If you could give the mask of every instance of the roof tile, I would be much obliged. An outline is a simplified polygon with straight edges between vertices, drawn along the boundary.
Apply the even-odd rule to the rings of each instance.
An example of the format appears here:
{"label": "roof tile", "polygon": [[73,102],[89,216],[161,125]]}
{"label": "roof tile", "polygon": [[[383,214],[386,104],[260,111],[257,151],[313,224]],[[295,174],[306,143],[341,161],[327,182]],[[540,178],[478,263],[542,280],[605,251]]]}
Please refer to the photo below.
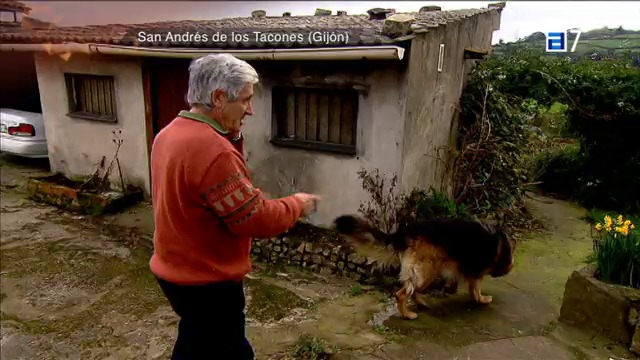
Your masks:
{"label": "roof tile", "polygon": [[[383,33],[384,20],[370,20],[368,15],[332,15],[330,16],[301,16],[228,18],[215,20],[162,21],[153,23],[94,25],[71,27],[59,27],[51,29],[9,29],[0,32],[0,43],[89,43],[143,46],[157,46],[226,48],[250,48],[312,46],[318,47],[329,46],[379,45],[397,43],[402,39],[394,39]],[[466,18],[493,11],[501,11],[494,8],[481,8],[460,10],[419,12],[405,13],[416,18],[413,31],[461,21]],[[163,41],[159,43],[138,42],[139,31],[160,34],[164,39],[169,31],[180,34],[197,32],[208,35],[209,41],[214,33],[226,33],[229,39],[232,33],[248,34],[249,39],[240,41],[224,41],[220,42],[206,41],[197,42],[191,41]],[[282,35],[301,34],[305,38],[302,42],[280,41],[257,41],[253,32],[265,32]],[[337,33],[350,35],[348,41],[332,42],[309,42],[308,36],[309,32]]]}

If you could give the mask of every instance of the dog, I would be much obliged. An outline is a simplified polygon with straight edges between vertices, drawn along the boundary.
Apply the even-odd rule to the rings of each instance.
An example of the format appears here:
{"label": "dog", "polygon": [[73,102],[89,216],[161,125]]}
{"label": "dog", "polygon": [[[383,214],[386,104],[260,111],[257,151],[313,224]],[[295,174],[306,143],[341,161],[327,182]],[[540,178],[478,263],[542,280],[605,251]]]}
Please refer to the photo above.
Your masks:
{"label": "dog", "polygon": [[481,283],[484,276],[501,277],[510,273],[514,265],[515,242],[495,225],[484,222],[460,219],[437,219],[415,222],[391,234],[386,233],[372,226],[365,220],[357,216],[343,215],[334,220],[333,227],[340,235],[353,245],[357,253],[377,262],[377,266],[383,269],[393,267],[400,268],[399,279],[403,285],[395,294],[398,310],[404,319],[415,319],[418,315],[407,308],[408,301],[411,297],[417,305],[429,308],[427,304],[420,294],[435,280],[442,275],[450,282],[453,278],[456,289],[458,279],[464,280],[468,283],[469,294],[476,303],[486,305],[492,303],[492,296],[482,294]]}

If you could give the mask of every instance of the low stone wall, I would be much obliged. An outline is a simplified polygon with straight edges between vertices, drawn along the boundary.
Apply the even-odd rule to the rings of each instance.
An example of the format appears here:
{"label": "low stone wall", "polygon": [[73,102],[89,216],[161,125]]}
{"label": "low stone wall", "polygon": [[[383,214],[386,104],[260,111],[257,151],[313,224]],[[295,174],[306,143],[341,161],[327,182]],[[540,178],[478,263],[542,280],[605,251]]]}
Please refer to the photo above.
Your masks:
{"label": "low stone wall", "polygon": [[268,263],[297,266],[324,275],[343,276],[368,283],[378,283],[385,282],[386,275],[376,269],[375,264],[354,252],[352,247],[333,236],[324,234],[318,236],[312,240],[302,240],[297,237],[284,236],[272,239],[262,239],[254,240],[252,250],[253,255],[256,260]]}
{"label": "low stone wall", "polygon": [[594,277],[595,269],[592,265],[578,271],[574,271],[566,283],[563,301],[560,313],[560,321],[585,329],[590,329],[610,339],[629,347],[632,352],[640,355],[640,324],[639,320],[640,308],[640,290],[627,287],[603,283]]}
{"label": "low stone wall", "polygon": [[293,265],[301,267],[325,275],[336,275],[354,277],[368,276],[374,273],[372,264],[367,264],[366,259],[353,252],[349,245],[335,245],[301,241],[303,242],[292,241],[290,237],[286,237],[271,239],[261,239],[253,242],[253,255],[258,259],[262,261],[276,264]]}

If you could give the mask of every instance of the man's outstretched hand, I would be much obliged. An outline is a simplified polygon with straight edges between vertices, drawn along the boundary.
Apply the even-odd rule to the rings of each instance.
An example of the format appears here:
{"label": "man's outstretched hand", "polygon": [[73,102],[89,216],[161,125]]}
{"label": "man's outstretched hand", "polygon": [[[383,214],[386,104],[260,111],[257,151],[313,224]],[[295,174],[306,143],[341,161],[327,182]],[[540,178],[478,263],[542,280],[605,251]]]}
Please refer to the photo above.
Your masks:
{"label": "man's outstretched hand", "polygon": [[321,200],[320,196],[312,194],[302,193],[298,193],[293,195],[302,201],[304,205],[303,215],[305,216],[315,211],[317,207],[317,203]]}

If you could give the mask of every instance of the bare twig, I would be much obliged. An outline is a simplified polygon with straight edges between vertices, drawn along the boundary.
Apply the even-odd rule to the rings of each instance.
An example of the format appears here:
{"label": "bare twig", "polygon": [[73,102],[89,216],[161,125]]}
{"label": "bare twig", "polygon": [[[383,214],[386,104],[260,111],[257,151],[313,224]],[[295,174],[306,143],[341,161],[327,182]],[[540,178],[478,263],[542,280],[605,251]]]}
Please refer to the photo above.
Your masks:
{"label": "bare twig", "polygon": [[[108,181],[108,177],[110,173],[113,166],[114,162],[118,161],[118,165],[119,163],[118,156],[120,148],[123,142],[123,140],[118,136],[121,134],[121,130],[113,131],[114,137],[112,141],[116,144],[116,149],[114,155],[107,168],[101,180],[100,187],[106,187],[105,185]],[[121,175],[122,183],[124,187],[124,182]]]}
{"label": "bare twig", "polygon": [[104,167],[104,164],[106,160],[107,159],[104,155],[98,163],[95,172],[79,186],[78,190],[85,190],[87,186],[93,182],[94,182],[99,179],[100,169]]}
{"label": "bare twig", "polygon": [[123,193],[125,190],[125,185],[121,169],[121,168],[118,157],[117,159],[116,157],[116,163],[119,175],[119,177],[121,182],[121,186]]}

